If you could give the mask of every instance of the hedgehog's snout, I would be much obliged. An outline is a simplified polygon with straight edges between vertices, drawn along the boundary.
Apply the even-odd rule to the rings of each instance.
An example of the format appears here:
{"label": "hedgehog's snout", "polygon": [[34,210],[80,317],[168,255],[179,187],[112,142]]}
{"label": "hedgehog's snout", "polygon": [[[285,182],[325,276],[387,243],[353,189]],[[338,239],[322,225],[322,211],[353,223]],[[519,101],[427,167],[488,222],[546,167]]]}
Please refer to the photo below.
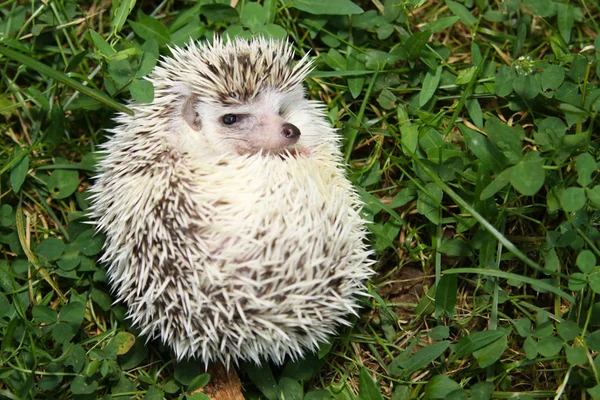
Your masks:
{"label": "hedgehog's snout", "polygon": [[285,138],[290,141],[290,144],[295,144],[298,140],[301,134],[299,128],[294,125],[290,123],[284,123],[281,129],[281,133],[284,137]]}

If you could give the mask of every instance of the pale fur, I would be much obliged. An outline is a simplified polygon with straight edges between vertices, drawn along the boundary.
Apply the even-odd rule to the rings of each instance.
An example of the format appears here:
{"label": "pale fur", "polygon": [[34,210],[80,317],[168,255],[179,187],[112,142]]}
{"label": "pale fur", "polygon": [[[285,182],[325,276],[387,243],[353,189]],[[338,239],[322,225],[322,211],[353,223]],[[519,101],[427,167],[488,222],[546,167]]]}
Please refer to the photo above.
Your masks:
{"label": "pale fur", "polygon": [[[320,105],[304,98],[302,82],[311,67],[306,58],[289,68],[293,52],[290,44],[258,39],[225,43],[216,38],[213,45],[203,44],[173,49],[173,58],[164,60],[150,77],[157,91],[153,104],[131,104],[136,116],[119,114],[112,138],[105,144],[92,197],[91,217],[107,239],[102,261],[108,265],[108,276],[117,300],[126,303],[131,320],[150,338],[156,337],[173,348],[178,358],[197,357],[207,363],[217,360],[229,365],[231,361],[270,359],[280,364],[287,356],[295,358],[314,350],[342,325],[348,325],[347,315],[356,313],[358,297],[366,295],[364,281],[372,275],[370,253],[365,244],[365,224],[359,213],[361,203],[345,175],[338,144],[339,138],[325,118]],[[217,118],[224,113],[245,112],[270,115],[273,107],[287,108],[278,114],[301,130],[301,138],[291,151],[275,155],[260,152],[244,154],[221,138]],[[242,88],[251,94],[237,104],[234,97],[223,103],[216,100],[229,83],[208,83],[196,74],[219,57],[246,54],[267,54],[278,67],[285,66],[293,73],[267,82],[253,93],[252,86]],[[199,99],[194,105],[203,129],[193,130],[181,117],[180,109],[189,96]],[[229,77],[232,87],[242,86],[239,70]]]}

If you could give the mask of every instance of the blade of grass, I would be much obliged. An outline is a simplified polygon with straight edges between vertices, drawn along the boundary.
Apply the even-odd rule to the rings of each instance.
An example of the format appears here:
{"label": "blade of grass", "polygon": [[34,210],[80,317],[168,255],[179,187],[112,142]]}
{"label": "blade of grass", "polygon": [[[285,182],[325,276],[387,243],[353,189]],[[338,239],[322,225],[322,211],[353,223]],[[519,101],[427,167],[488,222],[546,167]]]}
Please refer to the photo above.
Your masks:
{"label": "blade of grass", "polygon": [[[368,87],[365,93],[364,98],[358,113],[356,117],[356,123],[360,124],[362,120],[367,106],[369,102],[369,98],[373,90],[378,74],[379,69],[374,72]],[[344,160],[345,164],[349,163],[351,153],[354,146],[355,141],[358,134],[358,129],[352,128],[350,131],[346,148]],[[386,66],[380,66],[383,68]]]}
{"label": "blade of grass", "polygon": [[564,298],[572,303],[575,301],[574,297],[570,295],[562,290],[543,281],[533,278],[504,271],[485,268],[452,268],[444,271],[444,274],[474,274],[483,275],[518,281],[532,285],[534,285],[542,289],[555,294]]}
{"label": "blade of grass", "polygon": [[527,265],[536,270],[547,273],[567,279],[569,277],[561,273],[549,271],[545,269],[529,258],[523,253],[511,242],[469,204],[455,192],[426,165],[419,159],[413,155],[413,159],[445,193],[447,193],[457,204],[468,212],[487,230],[506,247],[506,249]]}
{"label": "blade of grass", "polygon": [[1,54],[39,72],[42,75],[47,76],[72,88],[110,107],[133,116],[133,111],[127,107],[119,103],[102,92],[95,90],[71,78],[59,71],[55,70],[28,56],[18,52],[2,46],[0,46],[0,54]]}
{"label": "blade of grass", "polygon": [[24,217],[24,213],[22,207],[22,198],[19,202],[16,214],[16,222],[18,237],[22,247],[28,259],[34,266],[36,270],[54,290],[63,301],[67,301],[65,297],[46,269],[42,267],[34,253],[31,250],[26,237],[26,231]]}

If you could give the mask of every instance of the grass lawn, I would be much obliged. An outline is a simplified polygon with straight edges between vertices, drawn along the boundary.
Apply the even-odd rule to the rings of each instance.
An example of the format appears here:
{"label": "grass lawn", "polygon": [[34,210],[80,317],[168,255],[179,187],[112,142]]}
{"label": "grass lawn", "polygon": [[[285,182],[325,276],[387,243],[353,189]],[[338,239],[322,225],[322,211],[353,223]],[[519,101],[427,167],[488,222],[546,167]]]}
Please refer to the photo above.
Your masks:
{"label": "grass lawn", "polygon": [[600,230],[599,132],[600,90],[600,9],[598,1],[508,0],[504,1],[332,0],[195,1],[32,1],[6,0],[0,4],[0,399],[209,399],[200,389],[209,381],[203,367],[195,361],[177,363],[168,348],[136,336],[121,304],[113,304],[103,265],[98,262],[104,241],[87,222],[88,191],[94,175],[98,146],[107,139],[116,111],[125,111],[128,99],[150,102],[154,87],[145,79],[162,55],[170,54],[169,46],[213,38],[215,32],[243,38],[259,34],[293,41],[298,59],[309,52],[316,66],[306,83],[309,97],[323,101],[332,124],[341,132],[348,174],[365,203],[364,211],[377,260],[375,277],[367,284],[370,294],[352,328],[345,328],[317,353],[281,366],[242,364],[237,368],[247,398],[272,400],[383,399],[600,398]]}

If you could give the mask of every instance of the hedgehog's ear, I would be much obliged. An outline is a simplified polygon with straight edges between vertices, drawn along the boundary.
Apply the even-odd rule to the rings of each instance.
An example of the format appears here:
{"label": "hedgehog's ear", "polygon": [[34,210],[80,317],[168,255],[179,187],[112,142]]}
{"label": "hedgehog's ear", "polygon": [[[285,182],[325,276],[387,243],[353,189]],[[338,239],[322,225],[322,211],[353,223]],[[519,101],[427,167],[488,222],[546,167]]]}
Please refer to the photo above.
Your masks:
{"label": "hedgehog's ear", "polygon": [[183,118],[191,128],[197,131],[201,131],[202,123],[200,117],[197,112],[196,107],[198,101],[198,97],[192,93],[185,99],[181,110]]}

